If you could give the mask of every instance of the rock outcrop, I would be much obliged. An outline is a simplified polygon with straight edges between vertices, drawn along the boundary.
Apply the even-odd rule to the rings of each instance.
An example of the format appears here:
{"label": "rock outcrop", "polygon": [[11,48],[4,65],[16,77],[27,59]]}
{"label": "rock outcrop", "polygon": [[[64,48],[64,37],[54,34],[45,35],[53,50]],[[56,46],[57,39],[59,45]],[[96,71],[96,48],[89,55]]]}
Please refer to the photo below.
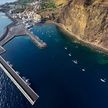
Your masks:
{"label": "rock outcrop", "polygon": [[58,5],[63,5],[67,4],[68,0],[54,0],[55,4]]}
{"label": "rock outcrop", "polygon": [[65,27],[70,33],[75,34],[76,38],[78,38],[93,45],[99,46],[99,47],[103,48],[108,49],[108,1],[106,0],[70,0],[68,4],[63,8],[61,13],[58,19],[58,22],[64,25]]}

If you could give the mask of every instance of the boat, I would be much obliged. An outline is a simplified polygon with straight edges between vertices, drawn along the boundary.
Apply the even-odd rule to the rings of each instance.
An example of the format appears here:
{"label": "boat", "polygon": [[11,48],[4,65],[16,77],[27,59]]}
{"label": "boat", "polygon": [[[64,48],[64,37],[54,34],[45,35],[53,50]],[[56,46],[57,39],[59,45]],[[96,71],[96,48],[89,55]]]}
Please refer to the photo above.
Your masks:
{"label": "boat", "polygon": [[29,85],[30,87],[31,83],[30,84],[29,79],[24,80],[26,81],[27,85]]}
{"label": "boat", "polygon": [[78,64],[78,61],[76,60],[72,60],[74,64]]}
{"label": "boat", "polygon": [[14,67],[12,66],[14,65],[10,64],[9,63],[10,67]]}
{"label": "boat", "polygon": [[85,72],[85,69],[82,69],[83,72]]}
{"label": "boat", "polygon": [[104,83],[106,82],[106,81],[105,77],[103,80],[101,77],[100,81]]}
{"label": "boat", "polygon": [[67,49],[67,47],[63,47],[65,48],[66,51]]}
{"label": "boat", "polygon": [[72,56],[71,53],[67,54],[71,57]]}
{"label": "boat", "polygon": [[9,60],[8,62],[7,60],[7,64],[10,64]]}
{"label": "boat", "polygon": [[16,72],[19,76],[20,73],[17,71]]}
{"label": "boat", "polygon": [[23,75],[22,79],[25,81],[26,79]]}
{"label": "boat", "polygon": [[29,87],[31,84],[29,81],[30,80],[25,78],[27,77],[22,77],[22,78],[26,83]]}

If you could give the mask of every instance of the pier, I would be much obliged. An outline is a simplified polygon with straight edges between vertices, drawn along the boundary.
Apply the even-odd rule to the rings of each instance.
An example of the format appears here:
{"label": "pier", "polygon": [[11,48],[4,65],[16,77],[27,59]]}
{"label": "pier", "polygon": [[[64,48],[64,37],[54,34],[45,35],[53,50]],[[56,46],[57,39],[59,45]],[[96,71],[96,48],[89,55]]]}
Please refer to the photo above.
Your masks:
{"label": "pier", "polygon": [[0,56],[0,67],[3,69],[5,73],[17,87],[21,92],[27,99],[33,106],[34,104],[39,97],[33,90],[28,84],[27,86],[27,84],[16,72],[4,59]]}
{"label": "pier", "polygon": [[3,38],[2,36],[3,39],[0,41],[0,46],[3,46],[4,45],[11,40],[16,36],[29,36],[31,40],[37,47],[42,48],[44,48],[48,45],[44,42],[42,41],[44,40],[42,40],[37,36],[32,33],[26,28],[25,28],[24,24],[20,23],[15,23],[17,24],[10,24],[10,26],[7,26],[7,29],[5,34],[7,35]]}
{"label": "pier", "polygon": [[26,34],[29,36],[33,43],[39,47],[39,48],[43,48],[47,46],[48,45],[44,42],[37,36],[32,33],[28,30],[26,30]]}

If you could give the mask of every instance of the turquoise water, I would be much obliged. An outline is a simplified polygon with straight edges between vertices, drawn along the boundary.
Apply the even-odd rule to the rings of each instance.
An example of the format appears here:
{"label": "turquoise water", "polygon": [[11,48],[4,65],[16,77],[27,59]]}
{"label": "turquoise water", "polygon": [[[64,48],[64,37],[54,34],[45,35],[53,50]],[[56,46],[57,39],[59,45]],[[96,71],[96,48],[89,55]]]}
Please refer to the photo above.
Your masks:
{"label": "turquoise water", "polygon": [[[17,37],[15,38],[6,45],[5,44],[6,53],[2,55],[6,60],[10,61],[11,64],[13,64],[14,69],[20,72],[20,75],[29,78],[31,83],[31,87],[37,92],[40,97],[34,106],[31,106],[29,103],[19,91],[4,74],[4,78],[2,79],[5,83],[4,85],[2,82],[2,86],[7,85],[3,88],[5,92],[0,91],[2,92],[1,96],[5,96],[1,102],[0,100],[1,106],[1,108],[108,108],[108,56],[101,54],[81,45],[74,42],[74,40],[69,40],[64,34],[60,32],[56,26],[52,24],[46,24],[42,25],[43,24],[33,27],[32,31],[42,39],[48,44],[48,47],[44,49],[40,49],[35,46],[27,37]],[[106,81],[104,84],[100,79],[106,79]],[[76,61],[76,59],[78,63],[76,64],[72,61]]]}
{"label": "turquoise water", "polygon": [[0,0],[0,5],[3,4],[4,4],[8,2],[9,4],[9,2],[13,2],[17,0]]}
{"label": "turquoise water", "polygon": [[0,12],[0,36],[4,33],[5,29],[6,26],[12,22],[8,17],[6,17],[4,13]]}

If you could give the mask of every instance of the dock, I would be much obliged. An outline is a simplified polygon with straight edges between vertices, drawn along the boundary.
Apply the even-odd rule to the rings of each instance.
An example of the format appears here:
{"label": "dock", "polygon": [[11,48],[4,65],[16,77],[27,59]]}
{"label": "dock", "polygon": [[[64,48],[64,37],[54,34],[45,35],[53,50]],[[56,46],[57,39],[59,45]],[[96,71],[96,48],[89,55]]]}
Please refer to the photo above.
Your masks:
{"label": "dock", "polygon": [[27,84],[16,72],[4,59],[0,56],[0,66],[4,71],[5,73],[11,80],[21,92],[27,99],[33,106],[34,104],[39,97],[33,90],[28,84],[27,86]]}
{"label": "dock", "polygon": [[30,39],[36,46],[40,48],[44,48],[47,47],[47,44],[37,36],[35,35],[30,31],[26,28],[25,28],[24,24],[20,23],[16,23],[18,24],[14,24],[12,25],[11,23],[11,25],[7,27],[6,34],[5,32],[6,36],[0,41],[0,46],[3,46],[4,45],[15,37],[18,36],[26,36],[30,37]]}
{"label": "dock", "polygon": [[42,41],[39,37],[35,35],[28,30],[26,30],[26,33],[30,38],[34,44],[40,48],[44,48],[48,45],[46,43]]}

